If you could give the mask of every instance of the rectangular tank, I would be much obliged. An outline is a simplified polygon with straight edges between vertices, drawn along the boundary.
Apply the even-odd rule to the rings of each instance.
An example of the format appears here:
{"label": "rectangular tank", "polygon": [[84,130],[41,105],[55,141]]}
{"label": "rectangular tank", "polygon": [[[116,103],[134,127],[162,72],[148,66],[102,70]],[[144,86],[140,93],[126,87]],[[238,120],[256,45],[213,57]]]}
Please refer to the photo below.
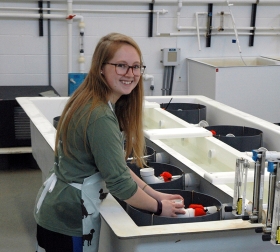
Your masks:
{"label": "rectangular tank", "polygon": [[[218,221],[174,224],[167,225],[138,227],[110,193],[101,206],[101,212],[102,222],[99,252],[112,252],[135,251],[142,252],[153,251],[187,251],[205,251],[205,248],[215,251],[235,250],[244,251],[279,251],[277,247],[262,241],[260,236],[254,232],[254,228],[262,225],[254,224],[238,219],[230,219]],[[145,125],[145,133],[148,143],[159,152],[164,152],[168,154],[170,163],[181,168],[186,172],[195,173],[200,179],[200,192],[208,194],[217,198],[223,203],[232,202],[232,189],[228,180],[223,183],[215,184],[204,178],[208,174],[232,173],[234,179],[235,158],[242,157],[252,159],[247,154],[238,151],[211,136],[204,129],[200,129],[193,134],[193,130],[197,127],[188,123],[159,108],[158,104],[169,101],[171,97],[160,97],[145,97],[144,121]],[[31,128],[32,150],[34,156],[45,177],[53,164],[55,132],[53,125],[53,118],[60,114],[67,101],[68,97],[44,98],[21,97],[17,99],[31,120]],[[174,102],[182,102],[199,103],[207,106],[207,121],[211,124],[217,124],[221,123],[254,127],[259,128],[264,131],[264,140],[266,147],[270,150],[280,150],[280,131],[277,126],[203,96],[173,96]],[[181,129],[177,135],[161,134],[162,130],[171,130]],[[208,154],[210,150],[215,150],[216,155],[209,159]]]}
{"label": "rectangular tank", "polygon": [[203,95],[220,102],[240,110],[274,123],[280,121],[280,112],[274,109],[280,106],[279,92],[280,94],[280,61],[262,57],[230,57],[226,58],[187,58],[188,84],[188,95]]}

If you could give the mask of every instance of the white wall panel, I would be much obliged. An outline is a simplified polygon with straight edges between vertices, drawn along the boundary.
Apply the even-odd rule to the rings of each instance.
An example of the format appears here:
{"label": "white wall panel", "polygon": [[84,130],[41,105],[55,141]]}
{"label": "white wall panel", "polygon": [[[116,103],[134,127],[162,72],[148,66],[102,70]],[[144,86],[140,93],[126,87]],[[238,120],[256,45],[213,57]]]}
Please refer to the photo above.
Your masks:
{"label": "white wall panel", "polygon": [[[161,95],[161,90],[164,68],[161,62],[161,48],[176,47],[181,48],[181,60],[180,65],[175,67],[173,94],[187,94],[186,58],[193,57],[217,57],[240,56],[237,45],[231,41],[236,38],[231,29],[232,35],[211,36],[211,47],[206,47],[205,29],[200,30],[201,51],[198,50],[198,40],[196,35],[190,36],[156,36],[156,14],[154,14],[153,25],[153,37],[148,38],[148,13],[99,13],[87,11],[78,11],[73,13],[83,15],[85,24],[84,49],[85,57],[85,72],[89,70],[93,51],[100,37],[111,32],[121,32],[133,37],[141,47],[145,63],[147,66],[146,73],[154,75],[155,89],[153,95]],[[0,16],[0,82],[9,85],[22,85],[27,82],[31,85],[41,85],[41,83],[48,83],[47,48],[47,20],[43,21],[44,37],[39,37],[38,19],[5,18]],[[67,22],[63,19],[60,20],[51,20],[51,32],[52,84],[59,89],[60,95],[67,95],[68,80],[67,75]],[[239,40],[243,56],[257,56],[261,55],[280,56],[280,49],[279,36],[255,36],[254,47],[248,47],[249,37],[240,35]],[[137,3],[139,1],[129,1],[125,3],[118,1],[112,4],[107,1],[83,1],[73,0],[73,10],[85,9],[90,10],[148,10],[150,1],[144,1]],[[177,26],[177,1],[157,2],[154,6],[154,10],[168,10],[167,14],[159,14],[159,33],[178,33]],[[263,1],[257,8],[257,14],[256,27],[280,27],[280,4],[267,4]],[[183,3],[179,25],[196,27],[195,12],[207,12],[208,7],[206,3],[189,4]],[[250,26],[252,4],[236,3],[231,8],[237,27]],[[0,13],[14,12],[27,13],[39,13],[35,10],[3,10],[1,7],[19,7],[36,8],[38,4],[36,0],[28,2],[0,0]],[[72,72],[79,72],[79,25],[78,20],[73,20],[73,44],[72,51],[73,55]],[[220,11],[230,12],[226,2],[213,4],[213,27],[220,25]],[[62,8],[66,10],[67,6],[67,1],[51,1],[51,8]],[[199,16],[199,28],[206,28],[206,16]],[[228,16],[224,17],[224,26],[232,27],[232,19]],[[28,67],[21,55],[35,56],[28,58]],[[189,32],[196,34],[196,30],[181,30],[180,33]],[[62,14],[66,16],[66,12],[51,11],[52,14]],[[37,77],[32,78],[28,75],[41,75],[38,82]],[[145,81],[145,88],[149,87],[150,81]],[[22,77],[18,82],[18,75]],[[149,89],[144,93],[150,93]]]}

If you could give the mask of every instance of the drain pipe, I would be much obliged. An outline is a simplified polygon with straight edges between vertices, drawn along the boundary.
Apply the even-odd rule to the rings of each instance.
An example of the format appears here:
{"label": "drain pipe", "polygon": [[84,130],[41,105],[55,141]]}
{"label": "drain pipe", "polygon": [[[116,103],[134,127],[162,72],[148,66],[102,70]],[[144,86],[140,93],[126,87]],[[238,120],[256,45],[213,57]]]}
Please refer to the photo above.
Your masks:
{"label": "drain pipe", "polygon": [[[154,174],[154,168],[150,167],[146,168],[144,168],[140,169],[140,174],[143,180],[144,181],[148,184],[154,184],[161,183],[165,183],[165,181],[160,177],[156,177]],[[171,182],[182,177],[183,176],[184,176],[185,184],[185,189],[187,189],[190,187],[195,188],[199,187],[200,183],[200,181],[198,178],[198,177],[191,173],[185,173],[187,174],[180,175],[176,175],[172,176]]]}
{"label": "drain pipe", "polygon": [[154,76],[152,75],[147,74],[143,74],[143,78],[145,81],[150,80],[150,84],[151,96],[153,94],[154,86]]}
{"label": "drain pipe", "polygon": [[140,174],[143,180],[144,181],[148,184],[151,184],[164,183],[164,180],[159,178],[154,175],[154,168],[144,168],[140,169]]}
{"label": "drain pipe", "polygon": [[236,39],[237,44],[239,52],[240,53],[241,53],[241,49],[240,45],[237,31],[236,26],[235,20],[233,15],[231,11],[231,6],[234,4],[230,4],[229,1],[230,0],[227,0],[227,2],[229,10],[230,15],[232,20],[234,32]]}
{"label": "drain pipe", "polygon": [[181,26],[179,25],[180,21],[180,14],[182,7],[182,0],[179,0],[178,3],[177,18],[177,29],[180,30],[181,30]]}

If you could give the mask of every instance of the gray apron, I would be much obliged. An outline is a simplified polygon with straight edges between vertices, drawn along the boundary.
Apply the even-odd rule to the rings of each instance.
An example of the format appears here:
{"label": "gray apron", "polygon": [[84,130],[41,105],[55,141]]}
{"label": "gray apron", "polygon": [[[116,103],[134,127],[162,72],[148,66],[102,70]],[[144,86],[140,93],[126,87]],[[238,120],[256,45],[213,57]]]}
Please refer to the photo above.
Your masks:
{"label": "gray apron", "polygon": [[71,183],[70,185],[80,190],[81,190],[82,210],[83,237],[83,252],[98,252],[100,229],[101,223],[99,211],[102,200],[105,199],[108,193],[107,192],[106,186],[104,181],[101,177],[99,172],[89,177],[85,178],[83,184]]}
{"label": "gray apron", "polygon": [[[75,183],[68,184],[70,185],[80,190],[81,190],[82,215],[83,235],[83,252],[98,252],[100,230],[101,222],[99,211],[102,200],[106,198],[107,194],[107,189],[104,181],[101,177],[99,172],[89,177],[85,178],[83,184]],[[44,183],[45,187],[38,201],[37,206],[37,213],[40,208],[47,193],[51,193],[56,184],[57,178],[54,172]]]}
{"label": "gray apron", "polygon": [[[99,212],[101,201],[107,197],[108,191],[106,187],[105,182],[102,178],[99,172],[86,178],[85,177],[83,184],[75,183],[68,184],[80,190],[81,190],[82,215],[83,235],[83,252],[98,252],[100,231],[101,221]],[[45,187],[38,201],[37,206],[37,212],[38,212],[45,197],[48,192],[51,193],[56,183],[57,179],[56,175],[54,173],[45,181],[44,185]],[[108,101],[108,105],[114,114],[114,110],[110,101]],[[122,139],[124,134],[121,134]]]}

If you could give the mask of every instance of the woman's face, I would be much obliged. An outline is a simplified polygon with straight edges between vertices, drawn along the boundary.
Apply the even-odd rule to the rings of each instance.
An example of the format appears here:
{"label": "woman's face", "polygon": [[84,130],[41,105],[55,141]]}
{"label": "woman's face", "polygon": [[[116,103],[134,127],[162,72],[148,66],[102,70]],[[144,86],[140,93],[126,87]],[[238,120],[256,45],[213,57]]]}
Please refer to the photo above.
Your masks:
{"label": "woman's face", "polygon": [[[105,78],[108,84],[112,88],[112,92],[110,95],[109,99],[112,103],[116,103],[119,98],[123,95],[130,94],[133,89],[135,88],[139,81],[140,75],[135,77],[132,71],[132,68],[129,68],[127,73],[124,75],[120,75],[116,73],[121,71],[120,70],[119,66],[123,66],[121,65],[116,66],[108,64],[104,64],[102,71]],[[127,44],[123,44],[116,52],[114,56],[111,60],[105,63],[120,64],[125,64],[131,66],[140,65],[140,58],[138,53],[133,46]]]}

